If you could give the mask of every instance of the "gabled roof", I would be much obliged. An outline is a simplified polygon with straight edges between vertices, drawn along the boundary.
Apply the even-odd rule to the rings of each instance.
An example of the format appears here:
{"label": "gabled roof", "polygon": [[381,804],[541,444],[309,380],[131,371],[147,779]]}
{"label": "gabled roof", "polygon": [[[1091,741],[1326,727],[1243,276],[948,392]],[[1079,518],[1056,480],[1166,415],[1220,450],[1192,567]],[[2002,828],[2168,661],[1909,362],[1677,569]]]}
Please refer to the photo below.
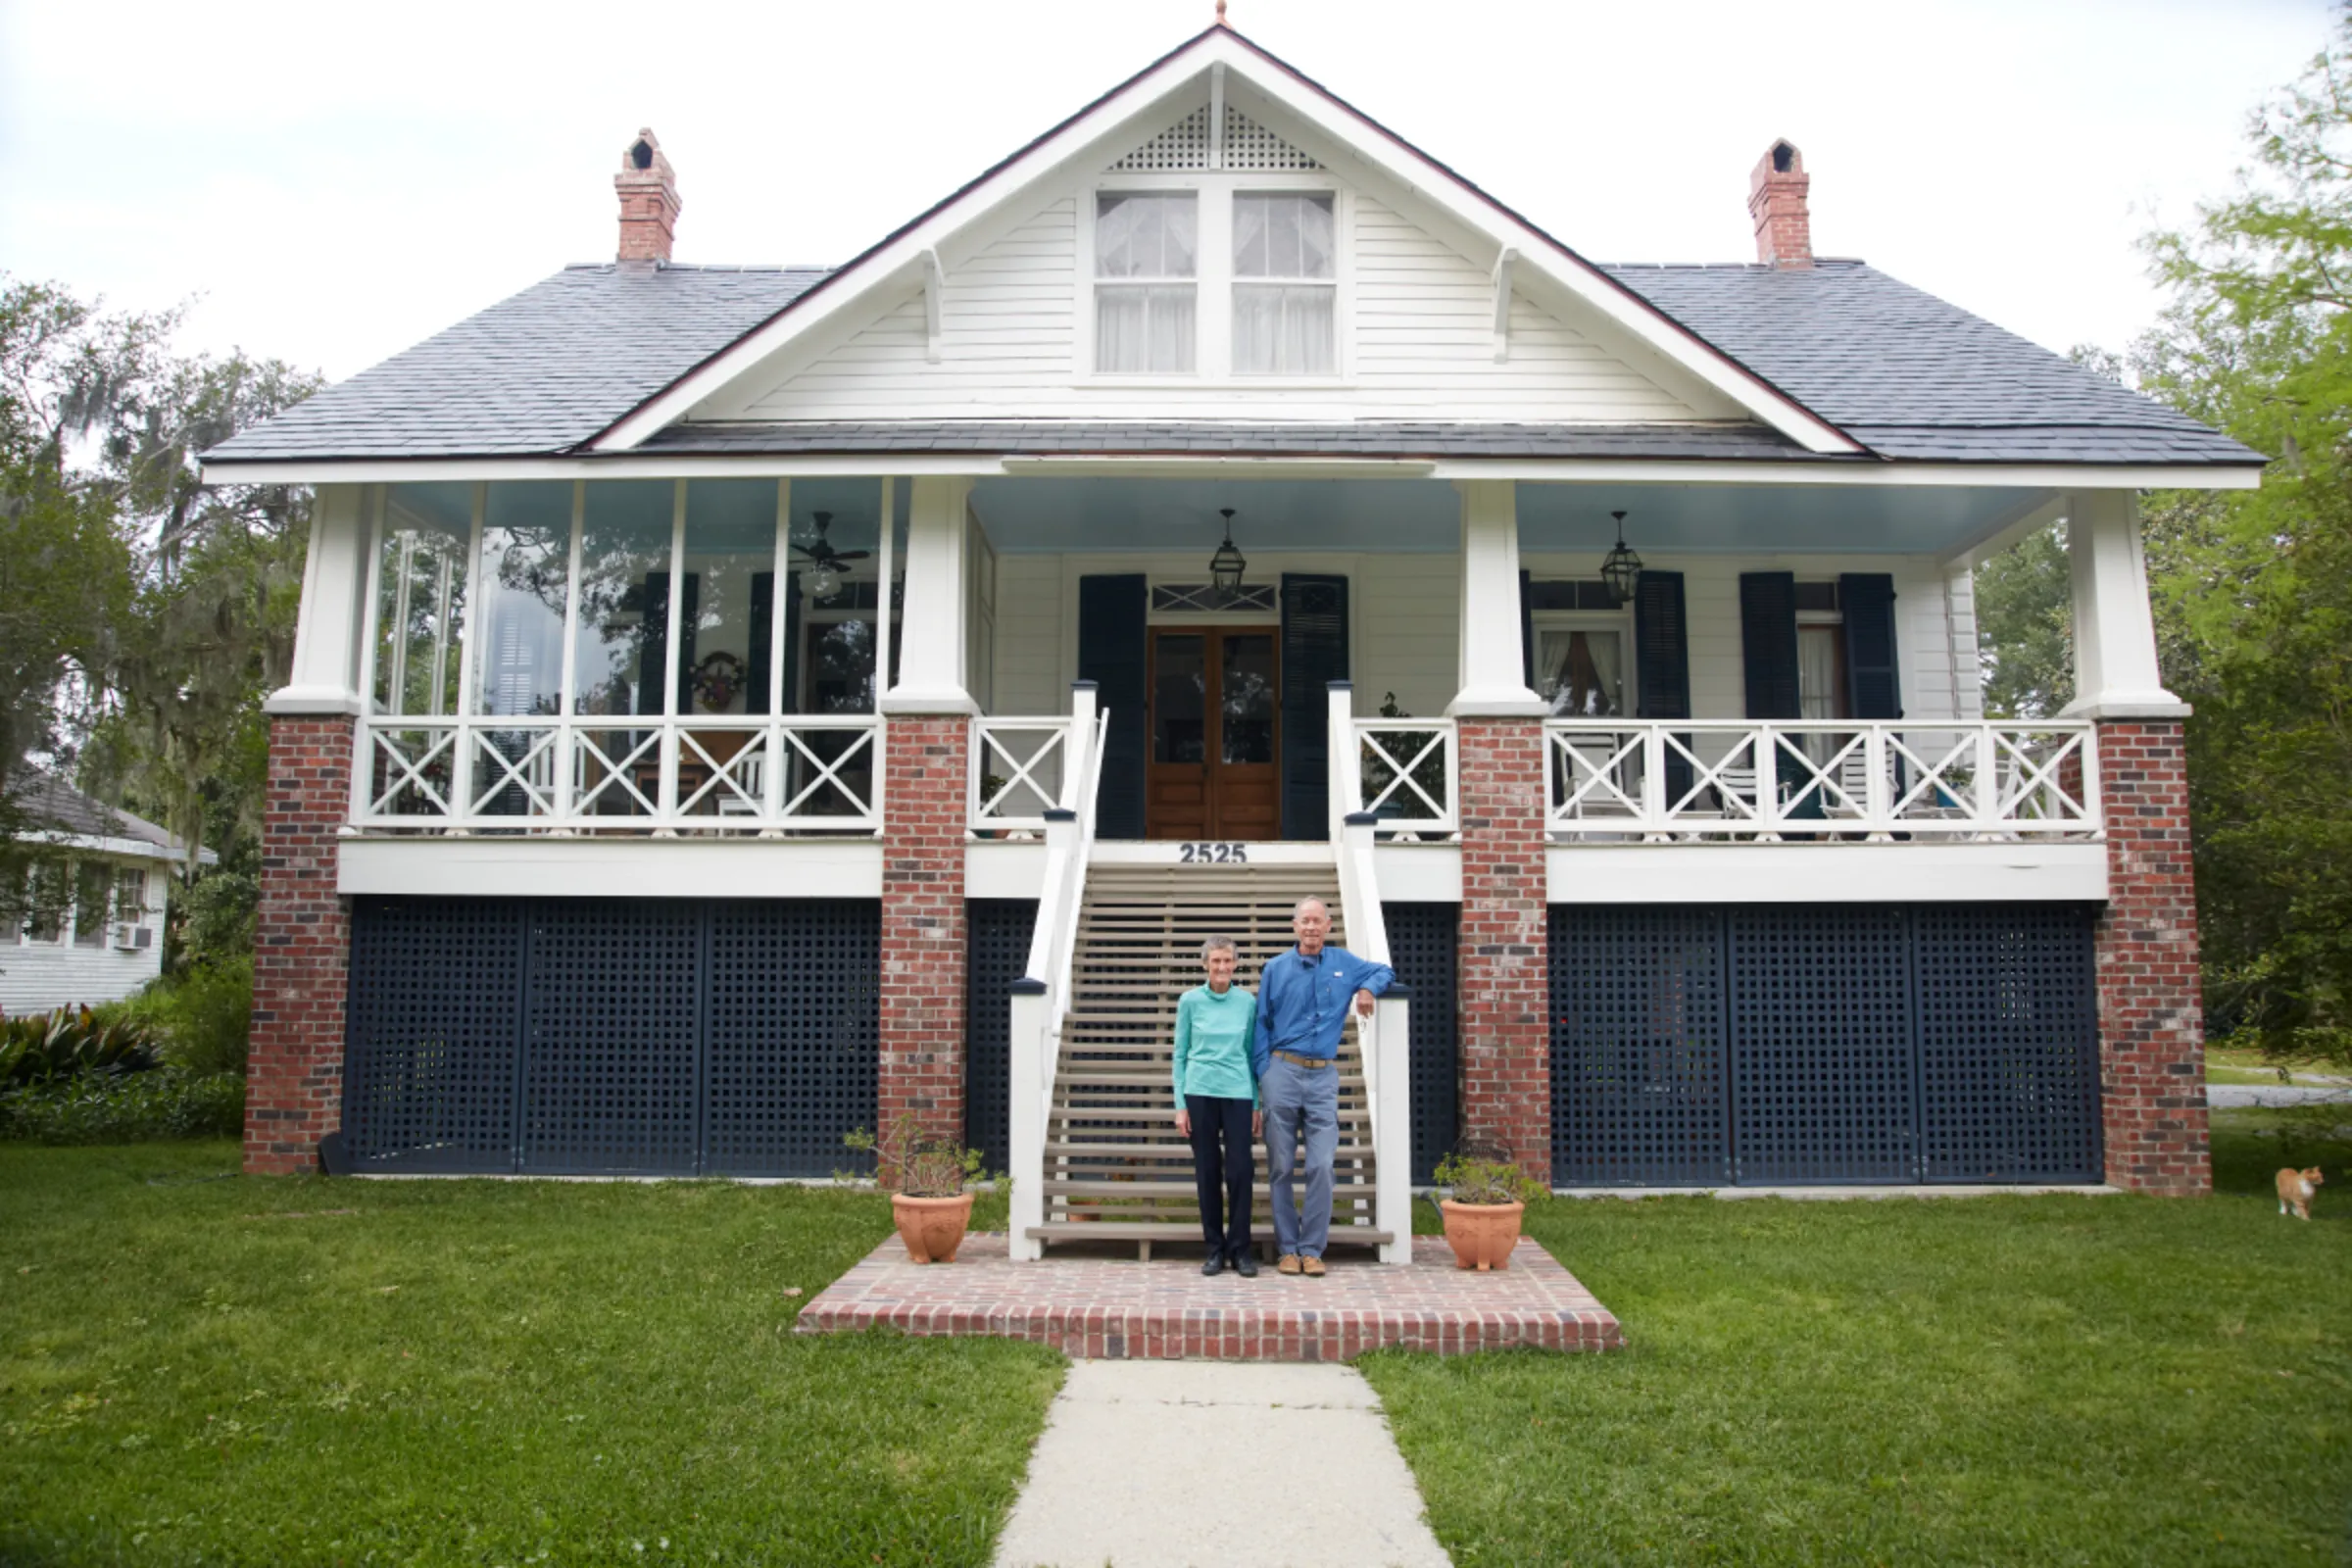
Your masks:
{"label": "gabled roof", "polygon": [[[49,835],[73,848],[94,848],[100,840],[125,841],[126,845],[144,846],[146,850],[126,849],[124,853],[173,860],[185,860],[185,843],[163,827],[101,803],[47,773],[29,769],[11,790],[15,804],[27,817],[26,827],[33,833]],[[216,863],[218,857],[208,849],[202,857],[205,864]]]}
{"label": "gabled roof", "polygon": [[[1148,450],[1267,451],[1266,422],[1165,421],[1153,426],[1049,420],[1057,432],[1014,446],[1002,418],[949,432],[935,420],[888,439],[861,420],[780,426],[689,427],[678,417],[723,380],[773,354],[811,318],[885,285],[964,209],[988,208],[1102,127],[1092,122],[1166,98],[1209,62],[1244,61],[1330,133],[1388,156],[1459,218],[1468,214],[1600,311],[1746,405],[1756,420],[1727,446],[1692,437],[1661,455],[1885,459],[1913,462],[2227,466],[2262,465],[2262,455],[1987,322],[1856,262],[1812,268],[1595,266],[1250,40],[1219,25],[1192,38],[840,269],[574,266],[205,454],[223,480],[240,465],[707,452],[1112,451],[1101,442],[1144,438]],[[1556,438],[1464,420],[1447,450],[1568,455],[1629,437],[1563,424]],[[1431,437],[1400,426],[1372,439],[1436,451]],[[1302,429],[1291,433],[1300,451],[1372,450],[1332,445]]]}

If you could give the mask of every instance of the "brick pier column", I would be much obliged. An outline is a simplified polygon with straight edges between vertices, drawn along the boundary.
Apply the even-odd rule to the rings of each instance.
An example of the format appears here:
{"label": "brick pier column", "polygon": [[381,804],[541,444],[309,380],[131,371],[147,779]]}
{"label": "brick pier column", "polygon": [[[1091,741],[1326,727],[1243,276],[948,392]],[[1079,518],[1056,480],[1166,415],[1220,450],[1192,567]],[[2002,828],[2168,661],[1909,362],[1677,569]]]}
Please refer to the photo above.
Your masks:
{"label": "brick pier column", "polygon": [[271,718],[245,1118],[244,1166],[249,1173],[283,1173],[317,1169],[318,1139],[339,1126],[350,939],[349,902],[336,893],[338,830],[349,815],[354,721],[346,716],[282,715]]}
{"label": "brick pier column", "polygon": [[1501,1142],[1527,1174],[1548,1185],[1550,1147],[1547,925],[1542,719],[1464,716],[1458,722],[1462,899],[1457,955],[1462,1122],[1464,1131]]}
{"label": "brick pier column", "polygon": [[884,803],[878,1116],[886,1127],[906,1111],[926,1133],[963,1136],[966,956],[965,864],[967,760],[971,720],[964,715],[891,715],[885,720],[887,775]]}
{"label": "brick pier column", "polygon": [[2096,925],[2096,956],[2106,1178],[2114,1186],[2181,1196],[2209,1194],[2212,1183],[2205,1090],[2198,951],[2182,725],[2175,720],[2106,721],[2098,724],[2098,760],[2109,867],[2109,901]]}

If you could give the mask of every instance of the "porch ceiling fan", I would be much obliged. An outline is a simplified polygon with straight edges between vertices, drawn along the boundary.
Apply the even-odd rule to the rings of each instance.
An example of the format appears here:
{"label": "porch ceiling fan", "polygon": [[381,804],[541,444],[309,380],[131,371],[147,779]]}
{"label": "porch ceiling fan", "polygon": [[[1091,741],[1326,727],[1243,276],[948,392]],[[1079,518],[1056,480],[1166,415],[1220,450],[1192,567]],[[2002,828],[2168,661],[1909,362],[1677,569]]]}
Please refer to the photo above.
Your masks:
{"label": "porch ceiling fan", "polygon": [[833,514],[819,510],[811,514],[816,528],[816,537],[813,543],[805,545],[795,541],[793,547],[809,564],[807,587],[811,599],[831,598],[840,589],[843,570],[849,564],[868,559],[872,552],[864,550],[843,551],[834,548],[829,539],[829,527]]}

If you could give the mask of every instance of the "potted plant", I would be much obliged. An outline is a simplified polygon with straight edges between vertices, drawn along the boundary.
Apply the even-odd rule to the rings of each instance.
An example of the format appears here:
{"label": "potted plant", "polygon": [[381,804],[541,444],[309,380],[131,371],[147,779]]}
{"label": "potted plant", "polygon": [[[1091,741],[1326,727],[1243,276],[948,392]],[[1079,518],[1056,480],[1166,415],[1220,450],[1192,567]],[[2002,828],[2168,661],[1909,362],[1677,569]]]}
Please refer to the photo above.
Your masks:
{"label": "potted plant", "polygon": [[843,1136],[845,1145],[854,1152],[877,1155],[880,1184],[891,1190],[894,1223],[914,1263],[953,1262],[968,1226],[974,1196],[964,1185],[982,1171],[982,1156],[979,1150],[962,1148],[958,1139],[922,1133],[911,1114],[905,1113],[879,1134],[859,1127]]}
{"label": "potted plant", "polygon": [[1526,1177],[1514,1162],[1483,1151],[1468,1149],[1443,1157],[1435,1170],[1435,1180],[1450,1195],[1438,1202],[1445,1219],[1445,1234],[1459,1268],[1486,1271],[1505,1268],[1520,1234],[1525,1204],[1544,1191],[1540,1184]]}

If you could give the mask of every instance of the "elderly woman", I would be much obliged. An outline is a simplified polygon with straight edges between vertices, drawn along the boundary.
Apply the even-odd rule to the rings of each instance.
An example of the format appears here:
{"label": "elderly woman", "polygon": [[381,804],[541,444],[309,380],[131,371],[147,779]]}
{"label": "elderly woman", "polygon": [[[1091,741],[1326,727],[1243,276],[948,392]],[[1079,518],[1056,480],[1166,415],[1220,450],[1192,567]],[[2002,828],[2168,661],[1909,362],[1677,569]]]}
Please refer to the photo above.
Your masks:
{"label": "elderly woman", "polygon": [[1185,993],[1179,1001],[1174,1037],[1174,1076],[1178,1106],[1175,1125],[1193,1149],[1205,1250],[1202,1274],[1214,1277],[1230,1264],[1246,1278],[1258,1273],[1250,1237],[1254,1139],[1262,1132],[1262,1117],[1250,1054],[1255,1024],[1256,998],[1233,985],[1239,956],[1232,940],[1212,936],[1201,948],[1207,983]]}

